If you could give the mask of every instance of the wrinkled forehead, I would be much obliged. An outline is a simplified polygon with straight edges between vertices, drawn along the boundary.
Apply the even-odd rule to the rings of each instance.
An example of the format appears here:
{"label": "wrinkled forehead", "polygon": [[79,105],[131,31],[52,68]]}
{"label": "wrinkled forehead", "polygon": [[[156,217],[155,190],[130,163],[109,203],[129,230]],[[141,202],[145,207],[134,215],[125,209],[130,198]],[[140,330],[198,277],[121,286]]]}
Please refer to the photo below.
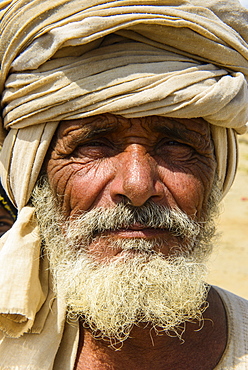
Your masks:
{"label": "wrinkled forehead", "polygon": [[46,2],[21,0],[15,1],[3,1],[0,46],[1,69],[0,84],[2,88],[3,126],[3,136],[7,134],[3,147],[1,159],[1,174],[4,186],[13,203],[20,209],[26,205],[39,175],[51,140],[59,122],[63,120],[80,119],[108,112],[128,117],[157,115],[179,119],[202,117],[211,124],[211,133],[214,141],[220,187],[223,195],[229,190],[235,175],[237,163],[237,146],[236,133],[245,133],[248,114],[247,95],[248,58],[247,51],[248,36],[247,27],[240,27],[247,23],[247,10],[241,7],[238,0],[220,2],[215,0],[204,6],[200,0],[186,0],[174,2],[146,0],[109,1],[97,0],[90,5],[88,0],[55,0]]}
{"label": "wrinkled forehead", "polygon": [[201,118],[191,119],[179,119],[157,116],[151,116],[135,118],[127,118],[117,115],[107,113],[101,115],[75,120],[61,121],[55,134],[54,139],[65,136],[74,135],[76,140],[76,136],[82,136],[87,139],[98,135],[117,133],[121,137],[125,137],[134,127],[139,130],[147,134],[163,134],[168,135],[173,134],[177,138],[182,140],[189,139],[193,142],[197,140],[203,140],[206,142],[212,142],[211,135],[210,124]]}

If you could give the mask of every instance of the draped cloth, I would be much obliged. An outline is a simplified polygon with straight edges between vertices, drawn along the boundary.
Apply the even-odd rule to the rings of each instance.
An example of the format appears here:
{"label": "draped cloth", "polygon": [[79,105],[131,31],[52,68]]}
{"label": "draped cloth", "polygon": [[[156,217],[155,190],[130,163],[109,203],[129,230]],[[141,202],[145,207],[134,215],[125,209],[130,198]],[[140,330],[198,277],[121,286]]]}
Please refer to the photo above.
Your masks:
{"label": "draped cloth", "polygon": [[[188,118],[203,117],[210,125],[214,144],[221,189],[224,197],[233,182],[237,165],[237,149],[236,134],[246,133],[248,113],[247,79],[248,75],[248,11],[242,7],[237,0],[219,1],[186,0],[124,0],[120,1],[86,0],[31,0],[8,0],[0,3],[1,32],[0,49],[1,72],[0,79],[2,128],[1,135],[3,142],[0,167],[2,181],[8,195],[20,212],[14,227],[0,240],[0,285],[1,289],[0,316],[0,327],[7,335],[18,338],[28,332],[40,333],[51,314],[61,318],[63,314],[55,315],[58,309],[50,310],[54,303],[46,259],[40,257],[40,238],[33,208],[28,204],[32,190],[38,177],[48,148],[60,120],[78,119],[108,112],[126,117],[140,117],[154,115],[176,118]],[[61,334],[62,319],[58,319],[56,327]]]}

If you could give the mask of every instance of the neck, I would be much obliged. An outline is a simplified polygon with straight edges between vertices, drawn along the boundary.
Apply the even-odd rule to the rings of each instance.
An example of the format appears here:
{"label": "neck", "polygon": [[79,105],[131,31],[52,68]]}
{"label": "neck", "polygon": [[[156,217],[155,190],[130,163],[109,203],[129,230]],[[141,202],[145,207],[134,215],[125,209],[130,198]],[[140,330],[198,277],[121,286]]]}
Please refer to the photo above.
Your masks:
{"label": "neck", "polygon": [[203,321],[200,323],[193,322],[185,324],[185,329],[182,336],[182,340],[175,336],[170,336],[164,333],[156,333],[147,325],[137,327],[133,327],[130,337],[124,341],[122,346],[117,346],[117,350],[110,346],[108,342],[94,339],[89,331],[81,328],[81,337],[75,369],[79,370],[90,369],[98,370],[109,369],[109,370],[140,369],[144,370],[154,368],[158,370],[171,368],[180,370],[209,369],[214,369],[222,356],[226,346],[227,338],[227,325],[224,307],[218,295],[214,289],[211,289],[208,298],[209,308],[205,311]]}

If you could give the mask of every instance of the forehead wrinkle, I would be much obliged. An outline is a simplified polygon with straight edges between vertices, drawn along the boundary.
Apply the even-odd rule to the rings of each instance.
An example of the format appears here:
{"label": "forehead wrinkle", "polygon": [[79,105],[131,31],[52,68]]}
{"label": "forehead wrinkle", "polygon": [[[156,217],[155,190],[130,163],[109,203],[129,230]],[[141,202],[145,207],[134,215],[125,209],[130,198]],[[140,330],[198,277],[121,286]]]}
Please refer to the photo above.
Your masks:
{"label": "forehead wrinkle", "polygon": [[88,127],[88,131],[87,129],[84,133],[83,132],[84,138],[89,139],[93,137],[95,137],[103,134],[112,133],[116,131],[117,129],[117,127],[96,127],[92,128]]}
{"label": "forehead wrinkle", "polygon": [[118,125],[114,124],[106,126],[103,126],[107,124],[103,122],[101,123],[97,122],[87,124],[79,128],[75,129],[75,131],[69,132],[67,134],[72,136],[74,142],[79,142],[83,139],[85,140],[93,138],[102,135],[115,132],[117,130],[117,126]]}

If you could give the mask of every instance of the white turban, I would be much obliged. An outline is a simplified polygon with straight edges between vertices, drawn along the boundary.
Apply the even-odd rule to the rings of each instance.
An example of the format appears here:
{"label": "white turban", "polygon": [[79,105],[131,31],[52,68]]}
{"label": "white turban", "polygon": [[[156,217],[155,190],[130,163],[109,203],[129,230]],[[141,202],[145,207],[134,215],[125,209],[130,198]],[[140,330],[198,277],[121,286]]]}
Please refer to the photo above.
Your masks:
{"label": "white turban", "polygon": [[[0,4],[1,29],[0,54],[1,64],[0,87],[2,94],[2,117],[3,123],[2,136],[7,136],[4,141],[1,158],[1,176],[5,187],[12,201],[21,211],[13,230],[6,236],[0,254],[0,286],[8,286],[8,294],[1,296],[0,311],[0,328],[10,335],[17,337],[28,331],[39,332],[47,314],[49,293],[39,266],[39,252],[40,244],[36,222],[30,223],[34,211],[27,203],[39,173],[50,142],[60,120],[76,119],[108,112],[128,117],[140,117],[154,115],[178,118],[189,118],[202,117],[210,123],[223,195],[227,192],[233,181],[237,165],[237,152],[236,133],[245,133],[248,114],[247,80],[248,76],[248,12],[235,0],[220,1],[216,0],[126,0],[119,1],[107,0],[53,0],[47,1],[7,0]],[[6,264],[9,259],[11,265],[6,273]],[[18,276],[12,272],[19,267]],[[20,291],[16,298],[16,285]],[[13,254],[17,260],[13,263]],[[24,264],[26,271],[22,273]]]}

